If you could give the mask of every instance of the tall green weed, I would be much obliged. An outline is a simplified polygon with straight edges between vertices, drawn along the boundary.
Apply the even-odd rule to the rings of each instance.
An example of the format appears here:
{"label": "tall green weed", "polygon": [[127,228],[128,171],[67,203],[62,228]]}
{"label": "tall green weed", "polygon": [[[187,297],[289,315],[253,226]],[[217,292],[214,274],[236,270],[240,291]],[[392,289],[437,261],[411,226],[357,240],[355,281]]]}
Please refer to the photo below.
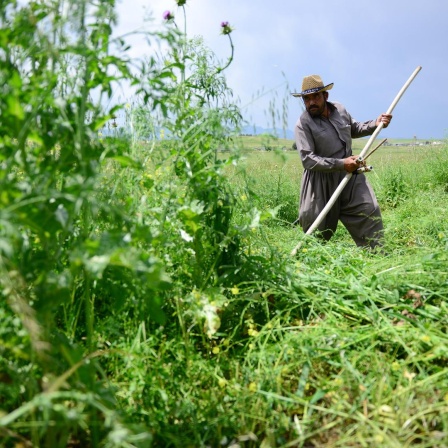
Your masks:
{"label": "tall green weed", "polygon": [[[8,349],[3,351],[10,361],[1,364],[2,376],[11,387],[1,403],[4,413],[0,425],[6,443],[24,439],[37,446],[66,446],[72,443],[87,446],[117,446],[150,444],[151,433],[126,425],[102,366],[118,334],[134,331],[132,322],[147,322],[151,331],[164,324],[187,344],[192,337],[201,346],[208,347],[220,324],[219,312],[236,283],[235,277],[244,261],[242,239],[250,230],[249,219],[236,226],[232,219],[237,201],[222,168],[236,162],[237,157],[218,158],[218,150],[229,146],[231,135],[238,130],[241,117],[222,74],[234,56],[229,24],[222,24],[222,33],[229,38],[230,56],[226,64],[220,64],[200,40],[191,41],[172,24],[151,36],[171,49],[162,60],[154,53],[136,70],[136,65],[127,58],[125,39],[111,37],[115,23],[114,2],[30,2],[23,4],[11,0],[1,11],[1,79],[4,93],[0,101],[2,120],[0,124],[2,208],[0,214],[1,290],[9,307],[1,308],[5,315],[5,342],[16,325],[26,334],[20,356]],[[135,99],[128,104],[110,105],[114,91],[121,83],[135,85]],[[27,382],[17,383],[23,376],[14,373],[30,368],[34,371]]]}
{"label": "tall green weed", "polygon": [[[1,191],[0,231],[1,245],[1,291],[9,306],[4,312],[21,320],[21,331],[27,332],[31,341],[18,356],[12,351],[6,351],[9,361],[1,366],[12,383],[2,404],[4,411],[14,411],[1,421],[2,435],[11,440],[27,439],[36,446],[67,446],[71,437],[95,445],[109,437],[123,423],[109,401],[111,396],[96,380],[100,370],[94,353],[97,348],[96,308],[120,307],[130,297],[155,319],[163,319],[159,292],[169,284],[162,262],[148,251],[150,235],[127,214],[128,208],[121,203],[110,201],[100,190],[102,168],[113,160],[124,168],[130,162],[120,138],[101,143],[97,134],[121,106],[104,111],[103,102],[112,96],[113,86],[123,81],[138,82],[142,97],[156,104],[170,91],[160,80],[171,71],[169,67],[158,69],[156,78],[140,81],[121,51],[124,47],[120,40],[112,41],[111,34],[115,19],[113,1],[96,2],[45,3],[32,1],[24,4],[12,0],[1,9],[0,28],[1,61],[0,76],[4,93],[0,99]],[[21,376],[12,373],[31,368],[28,380],[19,384]],[[73,391],[61,392],[67,380],[72,380]],[[163,39],[174,44],[176,35],[168,32]],[[15,423],[17,419],[24,421],[19,426],[26,429],[16,433]],[[50,425],[52,420],[74,422],[66,425]],[[64,404],[71,399],[77,411]],[[109,419],[109,425],[102,425],[103,418]],[[68,15],[72,7],[76,14]],[[154,92],[154,79],[158,81]]]}

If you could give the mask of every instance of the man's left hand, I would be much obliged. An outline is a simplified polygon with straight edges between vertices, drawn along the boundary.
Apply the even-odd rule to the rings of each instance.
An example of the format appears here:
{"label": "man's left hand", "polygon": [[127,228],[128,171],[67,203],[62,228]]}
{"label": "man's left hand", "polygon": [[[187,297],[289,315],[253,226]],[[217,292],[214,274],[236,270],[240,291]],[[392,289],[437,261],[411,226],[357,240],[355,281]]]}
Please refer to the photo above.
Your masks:
{"label": "man's left hand", "polygon": [[362,166],[366,165],[365,161],[358,161],[358,156],[353,155],[343,159],[344,163],[344,170],[350,173],[354,172],[355,171]]}
{"label": "man's left hand", "polygon": [[376,122],[376,126],[379,126],[381,122],[382,123],[384,128],[387,128],[392,118],[392,115],[390,114],[386,114],[382,113],[377,119]]}

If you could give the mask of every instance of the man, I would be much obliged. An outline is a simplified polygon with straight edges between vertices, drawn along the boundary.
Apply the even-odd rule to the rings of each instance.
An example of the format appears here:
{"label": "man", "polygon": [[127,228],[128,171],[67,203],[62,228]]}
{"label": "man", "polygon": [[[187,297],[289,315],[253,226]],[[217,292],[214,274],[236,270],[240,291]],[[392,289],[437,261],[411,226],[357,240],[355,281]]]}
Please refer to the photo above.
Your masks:
{"label": "man", "polygon": [[384,127],[388,126],[392,118],[391,114],[382,114],[375,120],[363,122],[356,122],[341,104],[328,101],[329,91],[334,84],[325,85],[319,75],[310,75],[303,78],[302,91],[291,95],[303,98],[306,109],[297,121],[295,128],[295,140],[304,168],[301,187],[299,218],[299,222],[305,232],[310,228],[348,171],[354,173],[334,205],[318,228],[321,237],[328,241],[335,231],[339,220],[343,223],[358,246],[374,248],[382,244],[383,234],[383,225],[380,210],[374,193],[363,173],[355,173],[362,163],[357,161],[357,156],[352,155],[352,139],[371,135],[382,121]]}

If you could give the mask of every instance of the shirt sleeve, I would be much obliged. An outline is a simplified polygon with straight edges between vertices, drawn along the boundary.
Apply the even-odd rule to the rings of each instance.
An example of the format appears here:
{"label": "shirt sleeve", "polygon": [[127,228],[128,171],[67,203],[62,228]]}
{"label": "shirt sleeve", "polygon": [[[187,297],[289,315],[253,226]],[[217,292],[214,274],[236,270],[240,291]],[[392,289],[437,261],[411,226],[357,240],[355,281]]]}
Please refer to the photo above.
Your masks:
{"label": "shirt sleeve", "polygon": [[376,128],[376,120],[372,120],[364,122],[359,122],[355,120],[347,113],[350,119],[351,129],[351,134],[352,138],[358,138],[370,135],[373,133]]}
{"label": "shirt sleeve", "polygon": [[310,129],[299,121],[295,128],[295,139],[298,150],[300,154],[303,167],[308,170],[313,171],[329,172],[338,171],[344,171],[344,163],[343,159],[337,158],[323,157],[316,155],[315,151],[314,140]]}

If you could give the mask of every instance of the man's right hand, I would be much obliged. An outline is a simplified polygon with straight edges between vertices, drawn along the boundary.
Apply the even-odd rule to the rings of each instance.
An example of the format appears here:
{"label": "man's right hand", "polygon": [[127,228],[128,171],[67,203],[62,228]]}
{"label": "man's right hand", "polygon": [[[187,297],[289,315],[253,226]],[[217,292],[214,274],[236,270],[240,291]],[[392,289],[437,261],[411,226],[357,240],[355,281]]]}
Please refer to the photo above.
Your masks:
{"label": "man's right hand", "polygon": [[363,162],[358,162],[358,156],[351,156],[344,159],[344,170],[350,173],[356,171],[359,167],[363,166]]}

